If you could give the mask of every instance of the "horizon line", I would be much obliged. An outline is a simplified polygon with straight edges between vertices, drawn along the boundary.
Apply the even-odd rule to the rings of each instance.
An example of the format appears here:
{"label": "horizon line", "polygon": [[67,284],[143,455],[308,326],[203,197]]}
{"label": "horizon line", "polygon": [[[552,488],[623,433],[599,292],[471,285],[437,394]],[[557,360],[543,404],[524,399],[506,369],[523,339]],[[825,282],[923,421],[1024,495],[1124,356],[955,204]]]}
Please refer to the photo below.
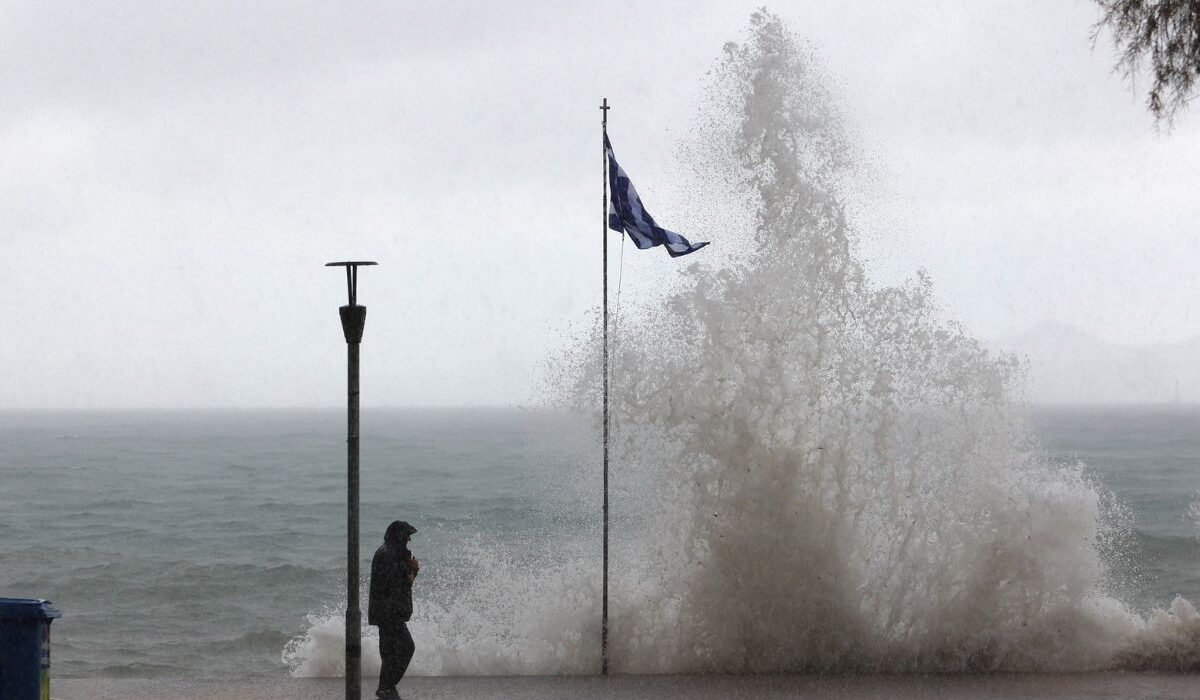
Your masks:
{"label": "horizon line", "polygon": [[[130,407],[42,407],[25,408],[0,407],[0,414],[63,413],[144,413],[225,412],[229,413],[273,411],[282,412],[310,412],[345,411],[345,405],[268,406],[178,406],[156,407],[152,406]],[[1015,401],[1014,406],[1027,406],[1034,409],[1089,408],[1146,408],[1187,407],[1200,408],[1200,400],[1187,400],[1167,401],[1113,401],[1109,402]],[[394,404],[362,407],[371,410],[394,411],[496,410],[573,410],[569,407],[557,406],[546,403],[479,404],[431,405],[426,404],[398,405]]]}

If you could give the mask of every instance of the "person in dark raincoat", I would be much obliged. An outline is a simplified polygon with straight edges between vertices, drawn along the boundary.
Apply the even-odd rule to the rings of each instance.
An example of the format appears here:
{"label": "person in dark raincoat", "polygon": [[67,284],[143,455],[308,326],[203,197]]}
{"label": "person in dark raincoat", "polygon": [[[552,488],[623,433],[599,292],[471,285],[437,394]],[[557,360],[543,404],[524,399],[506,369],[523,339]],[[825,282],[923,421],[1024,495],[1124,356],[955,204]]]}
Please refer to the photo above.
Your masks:
{"label": "person in dark raincoat", "polygon": [[406,521],[394,521],[386,529],[384,544],[377,549],[372,560],[368,606],[368,624],[379,626],[379,647],[382,663],[376,697],[382,699],[400,698],[396,686],[404,675],[415,651],[415,646],[407,626],[412,614],[412,584],[421,567],[408,548],[409,537],[418,531]]}

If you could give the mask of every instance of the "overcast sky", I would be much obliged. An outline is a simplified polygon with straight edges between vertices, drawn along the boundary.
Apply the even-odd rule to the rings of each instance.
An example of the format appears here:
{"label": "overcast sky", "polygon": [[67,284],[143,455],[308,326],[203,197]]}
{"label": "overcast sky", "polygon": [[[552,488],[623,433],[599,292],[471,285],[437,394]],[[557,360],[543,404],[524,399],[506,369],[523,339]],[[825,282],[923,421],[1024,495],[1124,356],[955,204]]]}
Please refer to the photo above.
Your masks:
{"label": "overcast sky", "polygon": [[[521,404],[529,401],[542,358],[600,301],[599,100],[607,96],[616,153],[661,222],[696,239],[720,242],[720,231],[694,230],[681,210],[676,146],[692,125],[704,79],[727,41],[742,40],[752,10],[762,2],[676,0],[633,3],[307,2],[96,3],[0,0],[0,329],[0,408],[339,406],[344,400],[344,348],[336,308],[345,302],[345,278],[322,263],[346,258],[380,261],[361,273],[359,301],[369,307],[363,350],[363,405]],[[862,226],[873,274],[885,283],[927,268],[947,314],[981,337],[996,338],[1053,318],[1119,343],[1164,342],[1200,334],[1200,196],[1200,113],[1183,113],[1173,133],[1157,136],[1139,93],[1111,71],[1114,55],[1106,38],[1093,48],[1088,34],[1099,13],[1086,1],[785,3],[770,7],[819,49],[862,149],[879,175]],[[625,294],[648,293],[673,264],[663,253],[625,250]]]}

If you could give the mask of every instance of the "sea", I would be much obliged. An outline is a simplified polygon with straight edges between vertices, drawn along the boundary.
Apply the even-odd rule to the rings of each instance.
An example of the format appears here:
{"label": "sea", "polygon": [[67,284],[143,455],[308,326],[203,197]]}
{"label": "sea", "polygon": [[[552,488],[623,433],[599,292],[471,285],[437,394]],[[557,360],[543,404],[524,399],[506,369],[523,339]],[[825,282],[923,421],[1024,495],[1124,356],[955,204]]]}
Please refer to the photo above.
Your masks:
{"label": "sea", "polygon": [[[340,675],[346,586],[346,468],[344,411],[317,410],[0,413],[0,596],[47,598],[64,614],[52,626],[53,676],[64,678],[212,678]],[[411,545],[423,568],[415,589],[418,650],[413,673],[585,672],[596,656],[601,568],[601,452],[596,422],[562,411],[524,409],[367,409],[362,416],[361,583],[365,592],[370,558],[389,522],[403,518],[419,528]],[[1200,601],[1200,545],[1196,506],[1200,485],[1200,406],[1036,408],[1030,413],[1037,443],[1051,464],[1075,465],[1105,497],[1121,546],[1108,552],[1110,589],[1136,615],[1163,614],[1177,597]],[[619,460],[612,467],[614,571],[632,568],[622,557],[646,557],[645,529],[631,525],[640,515],[621,503],[640,501],[624,481],[640,483]],[[364,673],[379,668],[372,628],[365,627]],[[629,542],[628,531],[638,531],[641,542]],[[677,598],[664,593],[662,606]]]}
{"label": "sea", "polygon": [[[6,413],[0,416],[0,591],[4,596],[49,598],[64,614],[52,626],[54,675],[62,677],[216,677],[288,673],[288,646],[346,606],[347,486],[345,411],[267,411]],[[592,439],[567,416],[517,410],[367,410],[361,420],[361,564],[365,586],[371,557],[390,521],[404,518],[420,529],[411,546],[422,561],[425,587],[454,587],[465,573],[460,563],[467,547],[519,545],[549,552],[555,540],[572,538],[577,530],[598,531],[599,484],[589,499],[573,498],[572,481]],[[313,648],[310,663],[335,662],[341,651]]]}

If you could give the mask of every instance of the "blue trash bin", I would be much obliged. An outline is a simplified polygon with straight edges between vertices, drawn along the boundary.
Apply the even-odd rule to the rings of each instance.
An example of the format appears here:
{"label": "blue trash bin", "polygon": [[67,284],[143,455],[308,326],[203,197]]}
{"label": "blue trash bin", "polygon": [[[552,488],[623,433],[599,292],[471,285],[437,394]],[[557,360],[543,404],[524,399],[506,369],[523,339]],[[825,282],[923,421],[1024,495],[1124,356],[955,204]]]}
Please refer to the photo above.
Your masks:
{"label": "blue trash bin", "polygon": [[48,600],[37,599],[0,597],[0,700],[49,700],[50,636],[51,621],[62,616],[61,612],[50,605]]}

